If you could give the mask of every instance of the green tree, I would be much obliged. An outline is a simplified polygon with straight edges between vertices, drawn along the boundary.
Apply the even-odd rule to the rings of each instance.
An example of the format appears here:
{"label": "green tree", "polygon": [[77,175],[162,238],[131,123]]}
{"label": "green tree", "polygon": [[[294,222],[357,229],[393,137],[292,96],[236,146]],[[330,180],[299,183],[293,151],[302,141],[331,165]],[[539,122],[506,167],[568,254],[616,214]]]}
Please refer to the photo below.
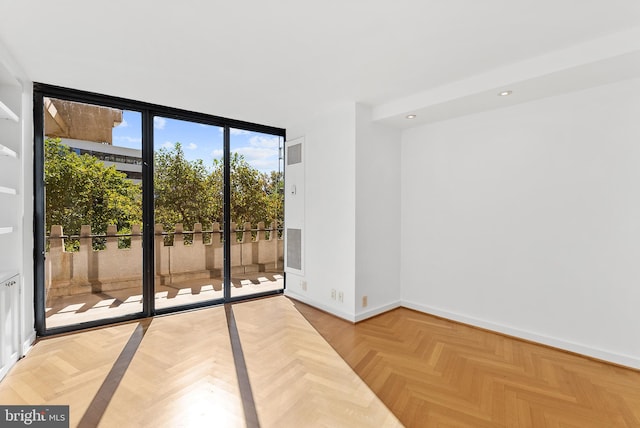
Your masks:
{"label": "green tree", "polygon": [[[230,157],[231,220],[235,222],[240,226],[245,222],[250,222],[254,227],[261,221],[268,225],[273,219],[281,223],[283,218],[283,182],[281,173],[274,171],[269,175],[261,172],[250,165],[243,156],[234,152]],[[213,162],[214,167],[209,179],[210,187],[212,191],[221,202],[223,195],[223,162],[220,158]],[[216,216],[222,218],[222,204],[217,207]]]}
{"label": "green tree", "polygon": [[181,143],[176,143],[173,148],[163,148],[157,151],[155,155],[154,172],[155,222],[164,225],[165,230],[173,230],[175,223],[183,223],[186,230],[192,229],[194,223],[200,223],[206,228],[210,227],[213,221],[222,221],[217,212],[221,209],[222,201],[211,189],[212,185],[207,168],[201,160],[190,161],[185,158]]}
{"label": "green tree", "polygon": [[46,188],[45,219],[47,233],[53,225],[62,225],[65,234],[79,234],[81,225],[90,225],[94,234],[105,233],[108,225],[116,225],[119,231],[130,231],[132,225],[141,223],[142,214],[141,203],[141,187],[127,179],[126,175],[116,170],[114,166],[106,167],[103,162],[92,156],[86,154],[80,155],[72,151],[58,139],[48,138],[45,141],[45,184]]}
{"label": "green tree", "polygon": [[[115,224],[121,232],[130,231],[133,224],[141,224],[141,186],[127,179],[126,175],[116,170],[114,166],[107,167],[98,159],[89,155],[78,155],[57,139],[46,139],[45,144],[46,223],[48,232],[53,224],[62,225],[66,234],[79,234],[81,225],[91,225],[93,234],[105,233],[107,225]],[[214,160],[212,168],[208,169],[201,160],[190,161],[186,159],[181,144],[177,142],[173,148],[162,148],[155,153],[154,174],[155,222],[162,224],[167,231],[173,231],[176,223],[183,223],[186,230],[192,229],[194,223],[201,223],[206,230],[215,222],[223,222],[223,160]],[[235,153],[230,158],[231,180],[231,219],[241,227],[244,222],[250,222],[254,227],[261,221],[268,225],[274,219],[281,225],[283,218],[283,178],[281,172],[262,173],[250,165],[242,155]]]}
{"label": "green tree", "polygon": [[284,176],[282,172],[278,171],[271,171],[267,178],[267,184],[265,188],[265,192],[267,201],[267,214],[268,218],[277,221],[279,227],[283,225],[284,215]]}

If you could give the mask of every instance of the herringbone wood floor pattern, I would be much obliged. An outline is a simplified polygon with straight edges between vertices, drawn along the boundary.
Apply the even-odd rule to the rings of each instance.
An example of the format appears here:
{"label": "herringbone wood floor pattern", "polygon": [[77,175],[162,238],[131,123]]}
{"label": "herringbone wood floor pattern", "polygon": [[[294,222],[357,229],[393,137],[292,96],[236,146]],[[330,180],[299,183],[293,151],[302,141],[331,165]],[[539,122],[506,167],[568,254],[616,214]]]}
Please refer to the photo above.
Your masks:
{"label": "herringbone wood floor pattern", "polygon": [[0,383],[0,404],[7,405],[70,405],[70,421],[79,421],[95,395],[135,329],[135,324],[127,324],[77,334],[52,338],[38,342],[28,355],[19,362]]}
{"label": "herringbone wood floor pattern", "polygon": [[327,340],[369,386],[407,427],[449,427],[490,428],[509,427],[558,428],[562,427],[591,428],[640,427],[640,372],[615,366],[420,313],[400,308],[354,325],[300,303],[295,306]]}
{"label": "herringbone wood floor pattern", "polygon": [[259,419],[264,426],[275,427],[388,427],[401,426],[396,418],[314,329],[295,309],[291,301],[285,298],[268,299],[268,305],[261,301],[255,301],[233,306],[243,346],[249,375],[254,391]]}
{"label": "herringbone wood floor pattern", "polygon": [[[246,408],[252,404],[261,427],[360,427],[401,426],[397,419],[297,311],[290,300],[281,296],[271,298],[173,315],[40,341],[25,359],[20,361],[0,384],[0,404],[69,404],[71,413],[71,426],[92,427],[253,427]],[[242,350],[235,349],[230,340],[232,335],[226,310],[233,314]],[[244,390],[239,367],[245,367],[250,382],[249,391]],[[242,400],[248,393],[253,403]]]}
{"label": "herringbone wood floor pattern", "polygon": [[241,401],[234,365],[234,358],[230,344],[223,306],[203,310],[155,318],[146,333],[123,378],[101,420],[100,427],[197,427],[201,426],[244,427]]}

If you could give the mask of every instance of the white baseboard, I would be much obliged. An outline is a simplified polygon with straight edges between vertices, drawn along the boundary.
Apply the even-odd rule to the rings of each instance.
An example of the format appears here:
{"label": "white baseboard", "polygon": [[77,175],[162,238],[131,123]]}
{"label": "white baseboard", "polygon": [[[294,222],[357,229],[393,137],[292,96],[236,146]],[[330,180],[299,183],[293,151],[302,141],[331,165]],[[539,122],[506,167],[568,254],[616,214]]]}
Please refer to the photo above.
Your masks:
{"label": "white baseboard", "polygon": [[307,297],[301,294],[285,289],[284,294],[285,296],[290,297],[301,302],[309,305],[326,312],[336,316],[352,323],[356,321],[354,315],[340,310],[330,306],[325,305]]}
{"label": "white baseboard", "polygon": [[452,312],[405,300],[401,300],[401,306],[411,309],[470,325],[516,337],[583,355],[605,361],[636,369],[640,369],[640,358],[628,355],[616,353],[580,344],[565,340],[543,335],[525,330],[507,326],[476,318],[467,316]]}
{"label": "white baseboard", "polygon": [[0,367],[0,380],[1,380],[7,375],[10,370],[17,362],[19,358],[17,351],[16,353],[12,354],[2,367]]}
{"label": "white baseboard", "polygon": [[401,306],[401,302],[399,300],[394,302],[390,303],[358,313],[355,317],[355,322],[359,322],[372,317],[379,315],[383,313],[397,308]]}
{"label": "white baseboard", "polygon": [[[36,333],[34,330],[25,341],[21,345],[20,351],[16,351],[13,355],[12,354],[2,367],[0,367],[0,380],[2,380],[8,373],[13,366],[17,363],[19,359],[26,355],[26,354],[31,348],[36,339]],[[21,352],[21,354],[18,353]]]}
{"label": "white baseboard", "polygon": [[27,338],[22,344],[22,356],[25,356],[31,349],[36,340],[36,332],[32,331]]}

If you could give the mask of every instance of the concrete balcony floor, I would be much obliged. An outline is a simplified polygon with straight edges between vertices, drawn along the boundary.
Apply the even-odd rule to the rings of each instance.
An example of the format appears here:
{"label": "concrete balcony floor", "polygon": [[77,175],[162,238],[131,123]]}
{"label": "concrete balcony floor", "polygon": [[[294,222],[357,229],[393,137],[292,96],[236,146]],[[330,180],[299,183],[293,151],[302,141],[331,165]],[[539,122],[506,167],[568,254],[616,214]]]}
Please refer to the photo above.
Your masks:
{"label": "concrete balcony floor", "polygon": [[[111,318],[142,312],[142,287],[105,292],[91,293],[51,298],[46,304],[46,328],[52,328],[77,324],[97,320]],[[176,307],[203,302],[223,299],[222,278],[212,278],[186,281],[169,285],[156,285],[155,300],[156,309]],[[234,275],[232,279],[231,297],[249,296],[255,294],[284,289],[284,278],[281,270],[271,272],[259,272]]]}

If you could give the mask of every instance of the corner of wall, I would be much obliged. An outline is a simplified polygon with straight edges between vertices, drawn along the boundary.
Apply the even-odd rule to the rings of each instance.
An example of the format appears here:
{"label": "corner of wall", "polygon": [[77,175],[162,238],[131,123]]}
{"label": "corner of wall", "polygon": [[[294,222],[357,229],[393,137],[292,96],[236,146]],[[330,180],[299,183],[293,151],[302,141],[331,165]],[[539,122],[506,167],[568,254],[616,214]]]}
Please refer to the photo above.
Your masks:
{"label": "corner of wall", "polygon": [[356,108],[356,274],[355,312],[357,321],[362,320],[397,307],[400,299],[400,140],[401,134],[399,130],[372,121],[371,107],[357,103]]}
{"label": "corner of wall", "polygon": [[352,322],[355,315],[355,195],[356,191],[355,174],[355,116],[354,103],[339,103],[321,109],[312,117],[308,117],[287,125],[287,134],[291,139],[304,136],[304,192],[304,272],[300,275],[287,274],[287,289],[285,294]]}
{"label": "corner of wall", "polygon": [[352,313],[348,311],[342,310],[332,305],[328,305],[321,301],[311,298],[307,295],[303,294],[299,292],[292,291],[287,288],[283,294],[288,297],[301,302],[309,305],[347,321],[352,322],[356,322],[356,316]]}
{"label": "corner of wall", "polygon": [[636,306],[640,298],[640,272],[637,267],[640,201],[628,196],[640,192],[639,114],[640,78],[636,78],[408,129],[402,135],[401,201],[402,205],[401,299],[403,306],[631,367],[640,368],[640,343],[636,340],[640,316]]}

